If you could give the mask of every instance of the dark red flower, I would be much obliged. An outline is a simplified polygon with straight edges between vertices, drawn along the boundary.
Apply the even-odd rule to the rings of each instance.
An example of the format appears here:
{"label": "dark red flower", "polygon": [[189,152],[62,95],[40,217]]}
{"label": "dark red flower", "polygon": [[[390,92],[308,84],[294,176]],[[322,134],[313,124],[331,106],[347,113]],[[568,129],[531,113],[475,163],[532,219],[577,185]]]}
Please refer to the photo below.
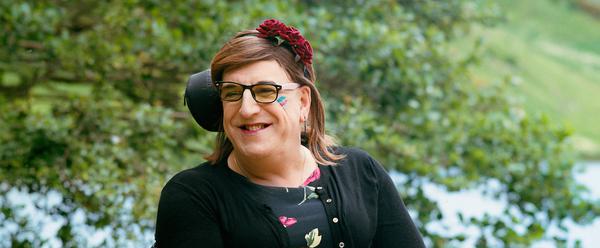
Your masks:
{"label": "dark red flower", "polygon": [[308,65],[312,64],[312,55],[313,51],[311,46],[309,42],[304,38],[296,28],[286,25],[280,21],[275,19],[269,19],[265,20],[256,30],[260,33],[256,36],[263,38],[279,38],[290,45],[295,54],[298,56],[304,65]]}
{"label": "dark red flower", "polygon": [[286,25],[279,21],[275,19],[268,19],[270,20],[265,20],[256,30],[260,32],[258,36],[262,38],[266,38],[273,37],[279,34],[279,33],[287,28]]}

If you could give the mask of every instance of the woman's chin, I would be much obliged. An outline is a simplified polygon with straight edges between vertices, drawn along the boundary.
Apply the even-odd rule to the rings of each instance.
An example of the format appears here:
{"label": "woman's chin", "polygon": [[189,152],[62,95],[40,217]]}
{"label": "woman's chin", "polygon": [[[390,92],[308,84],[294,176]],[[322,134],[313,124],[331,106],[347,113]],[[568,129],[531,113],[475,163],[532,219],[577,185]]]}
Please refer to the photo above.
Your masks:
{"label": "woman's chin", "polygon": [[273,154],[275,151],[269,145],[261,144],[244,144],[241,149],[236,149],[236,153],[245,157],[254,157],[259,158],[267,156]]}

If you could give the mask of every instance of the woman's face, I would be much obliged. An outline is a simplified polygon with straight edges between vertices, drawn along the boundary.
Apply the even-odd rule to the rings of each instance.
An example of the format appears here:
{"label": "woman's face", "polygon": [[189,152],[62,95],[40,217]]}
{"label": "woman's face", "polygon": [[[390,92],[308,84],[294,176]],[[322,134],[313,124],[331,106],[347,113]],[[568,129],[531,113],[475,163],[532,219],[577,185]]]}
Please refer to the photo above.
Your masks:
{"label": "woman's face", "polygon": [[[234,102],[223,101],[223,124],[225,132],[237,152],[247,156],[263,156],[279,154],[287,149],[295,149],[300,143],[300,135],[304,118],[308,115],[310,103],[310,88],[305,86],[290,90],[279,90],[279,97],[285,97],[286,101],[280,102],[276,101],[272,103],[258,103],[253,98],[250,90],[244,90],[242,98]],[[252,85],[258,82],[270,81],[278,84],[293,83],[284,70],[275,60],[255,62],[237,69],[225,71],[223,77],[223,81],[235,82],[246,85]]]}

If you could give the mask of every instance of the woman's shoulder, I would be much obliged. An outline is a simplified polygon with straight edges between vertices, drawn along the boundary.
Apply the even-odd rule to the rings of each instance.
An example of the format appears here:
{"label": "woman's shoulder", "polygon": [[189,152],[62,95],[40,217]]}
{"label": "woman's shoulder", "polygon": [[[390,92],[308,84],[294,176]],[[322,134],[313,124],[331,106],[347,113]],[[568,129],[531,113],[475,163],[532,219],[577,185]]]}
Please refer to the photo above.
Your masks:
{"label": "woman's shoulder", "polygon": [[173,184],[177,184],[181,186],[185,186],[195,188],[198,186],[208,184],[214,184],[224,180],[222,180],[225,175],[220,169],[218,164],[212,164],[209,162],[205,162],[192,168],[186,169],[175,174],[167,183],[167,185]]}
{"label": "woman's shoulder", "polygon": [[365,151],[359,148],[355,147],[350,147],[339,146],[332,148],[332,150],[335,154],[343,155],[345,157],[339,162],[342,163],[363,163],[367,162],[369,163],[373,161],[374,159]]}
{"label": "woman's shoulder", "polygon": [[378,178],[385,174],[385,171],[381,165],[367,152],[362,149],[355,147],[337,147],[333,150],[336,154],[340,154],[345,156],[344,158],[338,161],[336,165],[330,166],[331,173],[337,174],[342,178],[346,178],[350,181],[362,184],[366,183],[370,185],[373,184],[377,184]]}
{"label": "woman's shoulder", "polygon": [[383,174],[387,174],[387,171],[381,163],[367,152],[366,151],[356,147],[336,147],[334,151],[338,154],[342,154],[346,156],[338,162],[338,165],[341,165],[353,168],[358,171],[363,171],[373,175],[380,176]]}

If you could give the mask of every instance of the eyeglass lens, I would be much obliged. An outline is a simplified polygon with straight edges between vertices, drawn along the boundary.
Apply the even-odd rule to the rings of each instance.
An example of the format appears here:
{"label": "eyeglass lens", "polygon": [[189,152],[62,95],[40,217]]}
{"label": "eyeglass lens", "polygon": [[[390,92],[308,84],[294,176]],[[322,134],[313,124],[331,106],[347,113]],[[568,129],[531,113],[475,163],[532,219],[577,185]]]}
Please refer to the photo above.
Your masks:
{"label": "eyeglass lens", "polygon": [[235,83],[227,82],[222,82],[220,89],[220,96],[222,100],[227,101],[237,101],[241,99],[246,88],[250,89],[250,90],[255,101],[262,103],[270,103],[275,101],[277,97],[278,93],[278,89],[276,85],[270,84],[257,84],[249,86],[246,86]]}

